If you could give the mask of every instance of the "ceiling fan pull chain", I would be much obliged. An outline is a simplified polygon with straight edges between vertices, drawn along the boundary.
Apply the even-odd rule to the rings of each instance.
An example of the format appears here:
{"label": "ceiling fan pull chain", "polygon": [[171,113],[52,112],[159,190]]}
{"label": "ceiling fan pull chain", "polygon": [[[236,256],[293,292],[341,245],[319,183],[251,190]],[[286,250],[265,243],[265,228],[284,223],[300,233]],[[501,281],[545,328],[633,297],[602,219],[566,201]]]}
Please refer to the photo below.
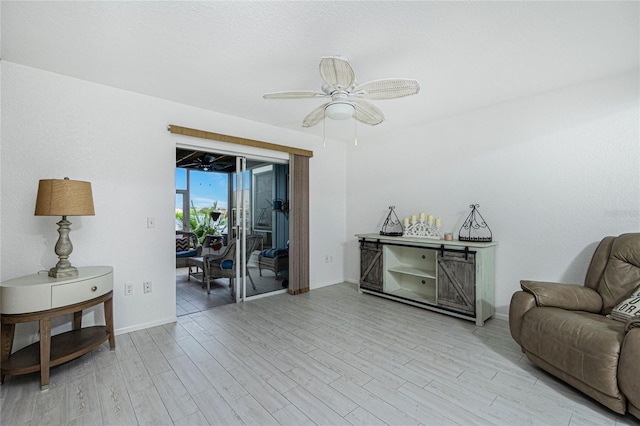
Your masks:
{"label": "ceiling fan pull chain", "polygon": [[354,145],[356,146],[358,145],[357,130],[357,121],[358,120],[354,119]]}
{"label": "ceiling fan pull chain", "polygon": [[323,120],[323,148],[326,148],[326,113],[325,116]]}

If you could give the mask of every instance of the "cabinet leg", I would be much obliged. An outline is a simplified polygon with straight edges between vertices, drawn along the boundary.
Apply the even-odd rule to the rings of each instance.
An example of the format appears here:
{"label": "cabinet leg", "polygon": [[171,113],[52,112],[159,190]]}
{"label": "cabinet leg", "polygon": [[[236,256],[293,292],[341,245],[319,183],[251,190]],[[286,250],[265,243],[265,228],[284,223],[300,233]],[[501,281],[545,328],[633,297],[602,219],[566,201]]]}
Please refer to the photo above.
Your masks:
{"label": "cabinet leg", "polygon": [[110,298],[104,302],[105,321],[106,325],[107,333],[109,337],[109,344],[111,350],[115,350],[115,345],[116,345],[114,333],[113,322],[113,300],[114,299]]}
{"label": "cabinet leg", "polygon": [[44,390],[48,389],[49,385],[50,362],[51,348],[51,319],[42,319],[40,322],[40,361],[41,383],[41,389]]}
{"label": "cabinet leg", "polygon": [[82,327],[82,311],[77,311],[79,312],[74,312],[73,326],[73,330],[80,330]]}
{"label": "cabinet leg", "polygon": [[[2,323],[1,327],[0,342],[0,349],[1,353],[0,358],[0,362],[3,362],[9,359],[11,353],[14,337],[15,328],[15,324],[8,324]],[[4,382],[5,375],[3,373],[0,377],[0,385]]]}

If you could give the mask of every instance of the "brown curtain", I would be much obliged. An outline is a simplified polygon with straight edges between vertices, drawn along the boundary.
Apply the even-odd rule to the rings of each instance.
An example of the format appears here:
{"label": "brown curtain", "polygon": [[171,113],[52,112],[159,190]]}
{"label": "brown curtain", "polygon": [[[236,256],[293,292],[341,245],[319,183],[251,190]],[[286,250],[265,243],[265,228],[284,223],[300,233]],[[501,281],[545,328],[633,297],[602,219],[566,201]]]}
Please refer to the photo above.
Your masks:
{"label": "brown curtain", "polygon": [[290,177],[291,185],[290,192],[291,196],[289,230],[290,236],[289,258],[290,264],[289,285],[288,290],[289,294],[299,294],[309,291],[309,157],[290,153]]}

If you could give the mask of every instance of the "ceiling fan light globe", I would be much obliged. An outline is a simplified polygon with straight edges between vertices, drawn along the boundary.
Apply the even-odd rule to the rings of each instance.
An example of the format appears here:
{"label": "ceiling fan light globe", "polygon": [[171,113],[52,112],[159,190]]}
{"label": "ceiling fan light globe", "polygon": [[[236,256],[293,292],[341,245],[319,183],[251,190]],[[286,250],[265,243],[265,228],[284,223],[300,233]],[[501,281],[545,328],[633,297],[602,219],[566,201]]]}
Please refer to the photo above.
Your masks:
{"label": "ceiling fan light globe", "polygon": [[330,104],[325,108],[325,112],[326,116],[332,119],[337,120],[344,120],[349,119],[354,115],[355,109],[353,105],[349,103],[340,102]]}

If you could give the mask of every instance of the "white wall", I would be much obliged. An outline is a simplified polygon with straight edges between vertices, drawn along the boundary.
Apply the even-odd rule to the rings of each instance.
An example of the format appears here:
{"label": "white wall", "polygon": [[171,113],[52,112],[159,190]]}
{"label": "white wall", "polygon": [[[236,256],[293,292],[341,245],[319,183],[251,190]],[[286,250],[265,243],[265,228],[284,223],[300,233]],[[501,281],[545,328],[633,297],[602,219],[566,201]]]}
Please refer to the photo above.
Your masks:
{"label": "white wall", "polygon": [[[2,61],[2,117],[0,163],[2,227],[0,231],[0,279],[4,280],[50,268],[57,260],[53,248],[58,237],[55,217],[34,217],[33,212],[39,179],[68,177],[92,182],[96,215],[92,217],[73,217],[71,236],[74,247],[70,260],[76,266],[106,264],[114,267],[114,317],[116,332],[123,332],[175,320],[174,174],[176,137],[166,130],[168,123],[313,150],[316,154],[310,161],[310,184],[312,196],[310,218],[311,288],[343,281],[342,245],[345,233],[345,144],[333,143],[323,150],[320,141],[307,135],[215,113]],[[16,347],[21,347],[35,338],[35,327],[30,324],[16,329]],[[102,320],[100,310],[87,313],[87,324]],[[142,294],[142,281],[153,282],[153,293]],[[124,296],[124,283],[134,283],[134,296]],[[146,229],[147,216],[156,217],[156,229]],[[334,263],[325,265],[322,253],[333,253]],[[69,327],[58,320],[56,332]]]}
{"label": "white wall", "polygon": [[442,218],[444,231],[457,233],[469,212],[470,203],[480,203],[479,210],[493,232],[493,239],[498,242],[496,261],[496,304],[499,315],[505,319],[511,294],[519,288],[519,279],[530,279],[582,283],[587,266],[596,244],[603,236],[640,231],[640,151],[638,89],[638,69],[631,72],[449,117],[394,135],[385,135],[349,151],[347,181],[347,225],[346,278],[355,282],[358,278],[358,249],[354,233],[378,232],[390,205],[395,205],[400,218],[423,211]]}
{"label": "white wall", "polygon": [[[358,250],[354,233],[378,231],[390,205],[395,205],[401,217],[424,210],[442,218],[444,230],[457,232],[472,203],[478,203],[498,242],[496,287],[498,312],[503,316],[521,278],[580,282],[595,244],[605,235],[640,231],[640,138],[638,132],[638,71],[441,119],[394,135],[380,133],[376,139],[360,140],[358,147],[329,140],[325,149],[319,140],[310,136],[1,61],[2,117],[0,160],[1,201],[0,279],[4,280],[50,268],[55,262],[56,218],[33,216],[38,179],[62,177],[92,181],[97,216],[72,218],[73,265],[111,264],[115,268],[115,327],[121,332],[174,320],[175,310],[173,227],[174,180],[174,149],[179,140],[165,130],[169,123],[314,150],[310,165],[311,288],[358,278]],[[17,328],[17,347],[34,338],[34,328]],[[152,280],[154,293],[143,296],[141,286],[143,281]],[[124,282],[136,284],[135,295],[124,297]],[[146,229],[146,216],[155,216],[157,228]],[[100,310],[87,313],[88,323],[100,316]],[[325,254],[333,257],[333,263],[324,263]]]}

